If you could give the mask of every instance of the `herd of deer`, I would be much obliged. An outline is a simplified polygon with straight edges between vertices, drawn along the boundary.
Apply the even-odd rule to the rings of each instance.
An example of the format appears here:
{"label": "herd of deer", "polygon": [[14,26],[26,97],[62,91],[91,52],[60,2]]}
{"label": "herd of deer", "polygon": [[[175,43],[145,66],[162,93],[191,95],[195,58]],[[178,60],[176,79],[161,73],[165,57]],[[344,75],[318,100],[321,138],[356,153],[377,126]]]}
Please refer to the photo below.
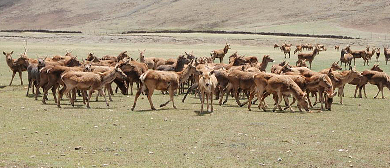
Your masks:
{"label": "herd of deer", "polygon": [[[31,88],[36,100],[40,93],[39,88],[43,89],[42,103],[46,103],[48,92],[51,88],[54,100],[60,108],[63,95],[67,95],[73,107],[77,95],[82,96],[84,104],[89,108],[89,102],[94,91],[98,91],[97,98],[103,96],[108,107],[109,105],[105,95],[108,94],[110,102],[113,91],[111,84],[116,83],[115,93],[119,88],[122,94],[128,94],[129,87],[131,96],[134,82],[138,87],[131,110],[135,109],[138,98],[142,94],[146,94],[152,110],[156,110],[151,99],[155,89],[169,93],[170,99],[159,107],[163,107],[171,101],[175,109],[174,95],[184,92],[184,83],[189,84],[187,92],[182,100],[183,103],[188,95],[192,90],[199,94],[201,105],[200,113],[203,113],[206,98],[207,111],[213,112],[213,99],[219,99],[219,105],[225,104],[230,94],[234,97],[239,107],[248,104],[248,110],[251,110],[251,105],[257,101],[260,109],[266,110],[267,106],[264,100],[271,93],[275,102],[273,112],[277,109],[282,110],[289,109],[293,112],[292,105],[296,102],[299,109],[309,111],[316,103],[321,103],[321,110],[331,110],[331,105],[337,89],[341,105],[344,94],[343,89],[346,84],[356,85],[355,96],[359,89],[358,97],[362,97],[361,89],[365,92],[365,85],[369,83],[377,86],[379,90],[375,97],[381,92],[384,99],[383,87],[390,88],[390,77],[375,64],[369,71],[357,72],[353,67],[348,70],[341,71],[341,67],[338,63],[345,63],[351,66],[351,60],[362,57],[365,61],[374,54],[379,52],[379,49],[360,51],[351,51],[349,46],[342,50],[340,61],[333,63],[330,67],[319,72],[311,70],[311,64],[315,56],[326,49],[323,45],[299,45],[297,52],[301,52],[303,49],[312,50],[312,53],[299,53],[296,66],[289,65],[286,61],[271,66],[271,73],[265,72],[268,63],[275,61],[268,55],[264,55],[260,62],[255,56],[241,56],[236,52],[229,56],[229,64],[222,63],[224,57],[230,48],[228,43],[223,49],[211,51],[210,57],[196,57],[191,53],[186,52],[175,59],[165,59],[153,57],[145,57],[146,50],[139,50],[139,58],[133,60],[125,51],[116,56],[105,56],[100,59],[90,52],[86,59],[80,62],[69,51],[63,56],[55,56],[51,58],[44,58],[32,59],[27,57],[27,50],[17,59],[12,59],[13,51],[8,53],[2,52],[6,57],[6,62],[13,72],[10,86],[16,73],[19,73],[22,85],[22,71],[28,71],[28,82],[27,97]],[[291,44],[284,44],[279,47],[286,54],[290,54]],[[384,52],[387,61],[390,56],[390,52],[385,47]],[[240,95],[247,98],[245,103],[240,102]],[[311,103],[309,95],[315,96],[315,102]],[[286,107],[282,109],[280,104],[284,99]],[[221,63],[214,63],[215,58],[219,58]],[[293,96],[293,102],[289,103],[289,96]],[[310,69],[305,65],[308,60]],[[183,92],[176,92],[179,88]],[[258,100],[252,101],[255,96]],[[226,99],[222,100],[226,93]],[[280,46],[275,44],[275,48]],[[58,89],[58,98],[56,95]]]}

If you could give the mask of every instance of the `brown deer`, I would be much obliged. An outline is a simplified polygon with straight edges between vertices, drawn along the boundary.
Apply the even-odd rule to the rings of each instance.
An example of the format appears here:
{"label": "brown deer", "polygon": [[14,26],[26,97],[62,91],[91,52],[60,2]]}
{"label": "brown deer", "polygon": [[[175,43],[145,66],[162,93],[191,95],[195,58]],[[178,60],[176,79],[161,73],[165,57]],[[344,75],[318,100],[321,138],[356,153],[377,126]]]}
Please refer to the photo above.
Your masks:
{"label": "brown deer", "polygon": [[375,49],[376,53],[376,62],[380,61],[378,60],[380,56],[380,48],[377,48]]}
{"label": "brown deer", "polygon": [[335,50],[339,51],[339,47],[340,46],[336,45],[334,47]]}
{"label": "brown deer", "polygon": [[273,62],[274,62],[274,59],[271,58],[270,55],[264,55],[262,59],[262,62],[257,64],[257,65],[259,68],[259,70],[265,72],[267,67],[268,63]]}
{"label": "brown deer", "polygon": [[348,52],[346,53],[349,53],[353,55],[354,65],[356,65],[355,63],[355,59],[358,58],[364,58],[366,55],[366,50],[357,51],[353,51],[351,50],[349,45],[344,49]]}
{"label": "brown deer", "polygon": [[294,49],[294,54],[296,54],[298,52],[302,52],[302,45],[297,45],[295,51]]}
{"label": "brown deer", "polygon": [[210,71],[212,72],[204,72],[200,75],[199,82],[199,90],[201,94],[201,109],[200,114],[204,113],[203,112],[203,108],[205,96],[206,96],[207,106],[207,110],[209,110],[209,100],[210,98],[210,103],[211,109],[210,107],[210,112],[213,112],[213,96],[216,88],[218,84],[218,81],[214,74],[214,71]]}
{"label": "brown deer", "polygon": [[[362,98],[362,91],[363,89],[365,98],[367,98],[365,89],[365,85],[369,82],[368,81],[367,77],[363,75],[353,79],[349,84],[354,85],[356,85],[354,96],[355,99],[356,97],[357,91],[359,88],[359,93],[358,97],[361,98]],[[374,71],[383,72],[383,70],[378,66],[380,65],[375,65],[369,70]]]}
{"label": "brown deer", "polygon": [[286,59],[286,55],[288,54],[290,59],[290,55],[291,47],[289,46],[284,45],[280,47],[281,51],[285,52],[284,53]]}
{"label": "brown deer", "polygon": [[363,76],[367,77],[369,83],[373,85],[376,85],[378,89],[378,93],[373,97],[376,99],[380,92],[382,93],[382,99],[385,99],[383,92],[383,87],[387,87],[390,91],[390,77],[384,72],[373,71],[369,70],[366,70],[362,72],[362,73]]}
{"label": "brown deer", "polygon": [[9,86],[11,86],[13,80],[16,73],[17,71],[19,74],[19,76],[21,81],[21,85],[23,85],[22,74],[22,72],[27,70],[27,65],[24,63],[26,62],[24,58],[22,57],[18,59],[13,59],[12,57],[13,51],[9,52],[11,53],[6,53],[4,50],[3,53],[6,57],[6,60],[7,64],[13,73],[12,76]]}
{"label": "brown deer", "polygon": [[217,58],[221,59],[220,60],[220,62],[221,64],[225,55],[228,51],[230,48],[231,50],[230,45],[231,44],[226,43],[224,48],[223,49],[215,50],[211,51],[210,55],[212,56],[213,60],[213,61]]}
{"label": "brown deer", "polygon": [[[63,95],[76,88],[80,90],[88,90],[87,104],[87,108],[90,108],[89,103],[89,101],[92,95],[93,91],[98,90],[99,93],[102,94],[106,102],[106,105],[109,106],[109,104],[103,91],[103,87],[107,84],[111,82],[117,77],[121,77],[125,78],[126,76],[118,66],[119,64],[116,67],[111,70],[104,73],[85,72],[75,71],[68,71],[61,75],[61,79],[64,84],[64,87],[58,92],[59,96],[57,101],[57,105],[60,109],[60,99],[61,101]],[[71,103],[73,107],[74,105],[74,99],[71,98]]]}
{"label": "brown deer", "polygon": [[345,84],[346,84],[352,81],[353,79],[358,77],[362,75],[353,68],[352,70],[347,70],[340,72],[336,71],[332,71],[333,76],[330,76],[332,81],[332,84],[335,89],[338,88],[338,95],[340,98],[340,104],[343,104],[342,98],[344,95],[343,89],[344,89]]}
{"label": "brown deer", "polygon": [[387,47],[384,47],[384,53],[386,65],[387,65],[387,63],[390,59],[390,49],[389,51]]}
{"label": "brown deer", "polygon": [[374,54],[375,54],[375,49],[374,47],[370,53],[369,48],[370,47],[367,47],[365,57],[363,57],[364,62],[364,66],[365,66],[367,62],[367,66],[369,66],[369,62]]}
{"label": "brown deer", "polygon": [[340,61],[341,65],[341,67],[343,62],[345,66],[345,70],[348,63],[349,69],[352,69],[351,63],[353,59],[353,55],[349,53],[346,53],[348,52],[344,49],[342,49],[341,54]]}
{"label": "brown deer", "polygon": [[155,69],[155,65],[154,58],[150,57],[152,58],[145,58],[144,54],[145,54],[146,49],[142,50],[144,51],[138,50],[140,54],[139,55],[139,60],[141,63],[145,63],[147,65],[148,69]]}
{"label": "brown deer", "polygon": [[311,66],[313,59],[314,61],[314,57],[318,54],[319,54],[319,49],[316,47],[313,51],[312,53],[299,53],[298,55],[298,59],[305,59],[309,62],[310,68],[311,70]]}
{"label": "brown deer", "polygon": [[196,72],[196,65],[194,61],[191,61],[190,63],[183,71],[179,72],[165,71],[161,71],[149,70],[143,74],[142,74],[140,78],[142,85],[138,90],[135,97],[133,107],[130,109],[133,111],[136,105],[137,100],[140,95],[142,91],[147,91],[147,96],[152,110],[156,110],[152,102],[151,98],[155,89],[163,91],[167,91],[169,92],[170,100],[165,103],[160,105],[160,107],[162,107],[166,105],[171,101],[172,101],[173,106],[176,110],[176,108],[173,97],[174,95],[174,91],[179,88],[179,85],[187,80],[190,76]]}

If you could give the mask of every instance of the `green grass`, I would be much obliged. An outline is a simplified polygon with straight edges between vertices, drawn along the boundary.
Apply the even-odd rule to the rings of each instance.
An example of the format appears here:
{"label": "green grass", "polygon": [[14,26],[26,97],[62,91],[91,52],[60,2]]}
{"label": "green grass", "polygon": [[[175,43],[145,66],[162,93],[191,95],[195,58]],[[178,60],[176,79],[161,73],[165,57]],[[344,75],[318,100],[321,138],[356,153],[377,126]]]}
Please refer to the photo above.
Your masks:
{"label": "green grass", "polygon": [[[318,104],[313,113],[265,112],[253,106],[250,112],[245,107],[239,108],[230,97],[226,105],[221,106],[215,105],[213,114],[198,116],[196,112],[200,110],[200,101],[191,95],[185,103],[181,103],[182,95],[176,96],[175,101],[178,109],[173,109],[171,104],[152,112],[145,96],[141,96],[134,111],[130,110],[135,97],[116,94],[108,109],[100,97],[99,102],[91,101],[91,109],[87,109],[78,98],[75,108],[71,106],[67,98],[60,102],[64,103],[61,109],[57,108],[50,94],[48,105],[43,105],[40,100],[36,101],[31,96],[25,97],[26,85],[19,86],[20,80],[15,78],[12,86],[8,86],[11,74],[4,58],[0,57],[3,66],[0,67],[0,94],[2,98],[0,102],[0,167],[41,167],[89,167],[93,166],[132,167],[258,167],[264,164],[267,167],[347,167],[351,165],[355,167],[390,167],[389,124],[388,99],[372,99],[377,91],[376,86],[367,85],[367,99],[357,99],[353,97],[354,86],[347,85],[345,91],[344,105],[338,104],[339,98],[335,98],[332,111],[319,112]],[[73,49],[74,54],[84,58],[91,51],[100,56],[107,54],[115,55],[124,50],[128,50],[133,58],[138,56],[137,49],[146,49],[147,56],[174,57],[185,51],[193,51],[197,55],[208,55],[212,49],[221,48],[224,43],[210,43],[187,45],[183,44],[141,43],[65,42],[54,41],[50,42],[35,41],[29,42],[29,57],[63,54],[66,49]],[[260,56],[270,54],[278,63],[284,59],[283,53],[268,46],[242,45],[232,43],[232,53],[237,50],[241,54]],[[330,49],[316,57],[312,66],[315,71],[326,68],[339,58],[339,53]],[[18,53],[23,51],[22,42],[13,41],[1,41],[1,50],[14,50]],[[156,91],[152,99],[156,107],[167,100],[168,96]],[[361,71],[367,68],[362,66],[362,60],[358,60],[356,68]],[[390,68],[382,63],[380,67],[389,73]],[[295,63],[297,57],[292,55],[289,61]],[[268,97],[267,104],[272,107],[272,101]],[[24,81],[27,84],[27,74],[23,73]],[[385,95],[389,96],[389,90],[385,89]],[[74,150],[80,146],[81,150]]]}

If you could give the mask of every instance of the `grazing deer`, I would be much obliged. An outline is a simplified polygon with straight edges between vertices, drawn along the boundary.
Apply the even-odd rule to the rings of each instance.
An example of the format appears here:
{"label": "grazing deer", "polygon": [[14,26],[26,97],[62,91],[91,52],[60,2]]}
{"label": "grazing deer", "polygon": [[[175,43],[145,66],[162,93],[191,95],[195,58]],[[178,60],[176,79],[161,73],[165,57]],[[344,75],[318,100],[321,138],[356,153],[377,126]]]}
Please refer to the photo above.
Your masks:
{"label": "grazing deer", "polygon": [[225,55],[228,51],[230,48],[231,50],[230,45],[231,44],[226,43],[224,48],[223,49],[215,50],[211,51],[210,55],[212,56],[213,60],[213,61],[217,58],[221,59],[220,60],[220,62],[221,64]]}
{"label": "grazing deer", "polygon": [[309,61],[310,68],[311,70],[311,66],[313,59],[314,61],[314,57],[318,54],[319,54],[319,49],[316,47],[313,51],[312,53],[299,53],[298,55],[298,59],[307,59],[305,60]]}
{"label": "grazing deer", "polygon": [[201,109],[200,114],[204,113],[203,112],[203,108],[205,96],[206,96],[207,106],[207,110],[209,110],[209,98],[211,107],[210,112],[213,112],[213,96],[216,88],[218,84],[218,81],[214,74],[214,71],[210,71],[212,72],[205,72],[200,75],[199,82],[199,90],[201,94]]}
{"label": "grazing deer", "polygon": [[336,45],[334,47],[335,50],[339,51],[339,47],[340,46]]}
{"label": "grazing deer", "polygon": [[140,78],[142,85],[138,90],[135,97],[133,107],[130,109],[133,111],[136,105],[137,100],[140,95],[142,91],[147,91],[147,96],[152,110],[156,110],[152,102],[151,98],[155,89],[163,91],[167,91],[169,92],[170,100],[165,103],[160,105],[160,107],[162,107],[166,105],[171,101],[172,101],[173,106],[176,110],[176,108],[173,97],[174,95],[174,91],[179,88],[179,85],[187,80],[190,76],[196,72],[196,65],[194,61],[191,61],[190,63],[183,71],[179,72],[165,71],[161,71],[149,70],[140,76]]}
{"label": "grazing deer", "polygon": [[9,86],[11,86],[13,80],[16,73],[17,71],[19,74],[19,76],[21,81],[21,85],[23,85],[22,75],[22,71],[26,71],[28,65],[25,65],[26,60],[22,57],[21,57],[18,59],[13,59],[12,57],[13,51],[12,51],[9,53],[7,53],[3,51],[3,53],[6,57],[6,60],[7,64],[12,71],[13,72],[11,80]]}

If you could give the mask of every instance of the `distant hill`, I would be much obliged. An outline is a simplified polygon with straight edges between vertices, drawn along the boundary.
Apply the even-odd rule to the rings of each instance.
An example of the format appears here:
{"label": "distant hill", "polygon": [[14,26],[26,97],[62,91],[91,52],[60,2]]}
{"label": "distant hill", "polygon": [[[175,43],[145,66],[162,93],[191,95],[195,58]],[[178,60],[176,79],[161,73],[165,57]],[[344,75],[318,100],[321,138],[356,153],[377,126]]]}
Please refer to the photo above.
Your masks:
{"label": "distant hill", "polygon": [[390,0],[384,0],[296,0],[285,0],[281,1],[269,0],[131,0],[46,0],[0,0],[0,29],[42,29],[59,30],[104,31],[153,30],[169,29],[173,30],[182,29],[205,30],[230,30],[263,31],[293,32],[300,33],[306,32],[342,34],[353,29],[365,32],[372,32],[385,33],[390,32]]}

